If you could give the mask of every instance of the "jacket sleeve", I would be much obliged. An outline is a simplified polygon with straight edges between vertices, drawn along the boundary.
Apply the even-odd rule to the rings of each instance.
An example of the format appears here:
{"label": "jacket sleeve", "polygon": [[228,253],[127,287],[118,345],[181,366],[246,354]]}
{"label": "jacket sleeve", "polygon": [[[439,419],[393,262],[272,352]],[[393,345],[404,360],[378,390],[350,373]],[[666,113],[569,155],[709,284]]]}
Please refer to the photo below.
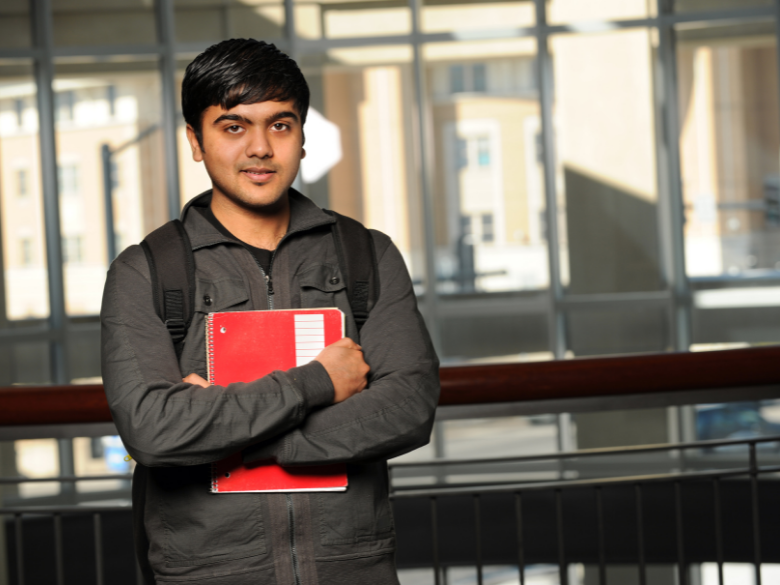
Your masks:
{"label": "jacket sleeve", "polygon": [[243,452],[245,462],[274,457],[280,464],[299,465],[333,462],[356,462],[390,458],[410,451],[428,443],[439,395],[439,364],[423,320],[418,310],[412,284],[402,257],[396,247],[388,241],[379,261],[380,294],[361,332],[360,343],[371,370],[368,388],[344,401],[312,413],[297,427],[279,438],[253,446]]}
{"label": "jacket sleeve", "polygon": [[129,454],[140,463],[147,466],[172,466],[201,464],[218,460],[249,445],[278,435],[300,424],[311,410],[333,403],[333,388],[327,373],[321,365],[315,362],[283,372],[277,371],[251,383],[239,383],[205,388],[183,382],[170,335],[154,310],[148,265],[140,246],[133,246],[121,254],[110,268],[105,286],[101,314],[101,362],[105,391],[114,420]]}

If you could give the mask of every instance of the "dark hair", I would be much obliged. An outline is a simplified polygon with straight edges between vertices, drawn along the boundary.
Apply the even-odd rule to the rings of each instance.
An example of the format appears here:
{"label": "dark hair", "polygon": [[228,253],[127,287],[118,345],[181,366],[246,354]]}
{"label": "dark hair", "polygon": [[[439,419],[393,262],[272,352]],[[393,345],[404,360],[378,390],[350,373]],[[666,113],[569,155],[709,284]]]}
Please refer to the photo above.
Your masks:
{"label": "dark hair", "polygon": [[187,66],[182,86],[182,108],[185,121],[194,129],[198,142],[202,144],[202,114],[208,107],[218,105],[225,109],[230,109],[240,104],[250,104],[266,101],[293,101],[303,124],[306,119],[310,96],[308,85],[295,61],[277,49],[275,45],[252,39],[231,39],[213,45],[200,54]]}

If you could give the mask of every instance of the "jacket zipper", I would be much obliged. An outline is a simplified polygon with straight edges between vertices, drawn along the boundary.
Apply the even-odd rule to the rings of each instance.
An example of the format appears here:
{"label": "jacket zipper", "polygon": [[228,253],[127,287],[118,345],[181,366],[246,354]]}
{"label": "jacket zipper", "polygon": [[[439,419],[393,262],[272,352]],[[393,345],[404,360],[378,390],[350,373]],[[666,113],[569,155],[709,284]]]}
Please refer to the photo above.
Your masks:
{"label": "jacket zipper", "polygon": [[[295,528],[294,507],[291,494],[286,494],[286,499],[288,514],[288,528],[290,535],[291,558],[295,585],[301,585],[298,562],[295,534]],[[272,252],[268,273],[267,274],[260,264],[255,260],[263,276],[266,286],[267,301],[269,310],[274,310],[274,296],[272,276],[272,268],[276,250]]]}
{"label": "jacket zipper", "polygon": [[292,494],[286,494],[290,540],[293,572],[295,585],[301,585],[298,563],[296,544],[295,533],[294,510],[292,498]]}

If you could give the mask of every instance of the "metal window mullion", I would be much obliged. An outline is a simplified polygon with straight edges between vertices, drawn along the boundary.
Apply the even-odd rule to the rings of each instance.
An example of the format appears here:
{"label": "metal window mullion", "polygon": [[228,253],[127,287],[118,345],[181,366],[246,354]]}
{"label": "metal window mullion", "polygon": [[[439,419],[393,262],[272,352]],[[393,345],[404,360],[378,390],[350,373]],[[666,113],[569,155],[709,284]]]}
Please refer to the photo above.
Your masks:
{"label": "metal window mullion", "polygon": [[558,228],[558,212],[556,178],[555,132],[553,118],[553,77],[552,60],[549,49],[549,36],[547,31],[546,0],[535,0],[537,27],[537,80],[541,121],[542,149],[545,196],[545,212],[547,227],[550,309],[550,345],[555,359],[563,359],[566,351],[564,317],[559,305],[563,297],[563,290],[560,271],[560,252]]}
{"label": "metal window mullion", "polygon": [[425,74],[422,52],[422,43],[420,35],[420,24],[422,9],[422,0],[410,0],[412,28],[413,66],[415,97],[417,104],[418,143],[420,150],[420,176],[422,200],[425,288],[423,301],[426,323],[434,345],[438,353],[442,354],[440,324],[437,312],[438,299],[435,249],[436,242],[433,193],[431,180],[432,172],[432,151],[431,122],[427,113]]}
{"label": "metal window mullion", "polygon": [[162,48],[160,67],[162,95],[162,106],[161,125],[163,130],[166,189],[169,219],[179,218],[181,208],[177,132],[177,115],[175,83],[176,68],[175,55],[175,34],[173,0],[155,0],[155,7],[158,42]]}
{"label": "metal window mullion", "polygon": [[[680,133],[678,101],[675,35],[673,25],[663,20],[659,27],[659,54],[658,65],[660,69],[658,82],[662,85],[661,105],[662,124],[660,138],[663,142],[664,189],[668,196],[658,201],[661,208],[662,229],[661,240],[666,242],[666,276],[672,295],[670,306],[673,348],[678,351],[688,351],[692,340],[691,325],[690,292],[685,263],[684,217],[682,177],[680,159],[679,137]],[[662,11],[672,10],[667,2],[660,5]]]}
{"label": "metal window mullion", "polygon": [[31,22],[34,42],[41,55],[34,61],[34,72],[39,123],[39,138],[42,192],[43,199],[49,303],[50,307],[49,328],[54,335],[50,345],[51,381],[62,384],[70,382],[65,345],[67,324],[61,239],[55,124],[54,119],[54,101],[53,26],[50,0],[41,0],[31,5],[32,15]]}

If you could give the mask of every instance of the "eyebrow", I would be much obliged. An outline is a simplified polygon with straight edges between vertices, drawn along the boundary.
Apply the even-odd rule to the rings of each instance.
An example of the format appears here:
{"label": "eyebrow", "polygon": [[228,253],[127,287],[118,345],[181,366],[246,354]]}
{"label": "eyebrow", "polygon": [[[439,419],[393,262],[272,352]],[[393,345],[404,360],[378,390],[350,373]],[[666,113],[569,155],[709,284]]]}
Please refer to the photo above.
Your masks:
{"label": "eyebrow", "polygon": [[[216,119],[215,119],[212,125],[216,125],[224,121],[237,121],[252,125],[252,121],[244,116],[237,114],[223,114]],[[266,123],[272,123],[282,119],[288,118],[297,122],[299,119],[297,114],[292,111],[282,111],[274,114],[266,119]]]}

